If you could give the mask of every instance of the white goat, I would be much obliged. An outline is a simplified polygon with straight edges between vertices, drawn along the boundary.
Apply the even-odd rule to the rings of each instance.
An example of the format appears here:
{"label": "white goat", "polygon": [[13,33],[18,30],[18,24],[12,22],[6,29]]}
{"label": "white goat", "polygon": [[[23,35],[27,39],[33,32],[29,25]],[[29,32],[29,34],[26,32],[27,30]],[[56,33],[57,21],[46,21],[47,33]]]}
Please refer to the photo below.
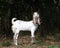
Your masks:
{"label": "white goat", "polygon": [[[16,18],[14,18],[12,19],[12,31],[13,31],[14,35],[13,37],[14,38],[14,43],[15,45],[19,45],[17,44],[17,39],[18,39],[19,32],[22,30],[22,31],[31,31],[31,38],[32,40],[31,40],[31,43],[34,43],[34,38],[35,36],[34,36],[34,33],[36,30],[38,26],[38,23],[40,25],[40,19],[39,19],[39,14],[37,12],[34,12],[34,14],[33,14],[33,20],[29,21],[16,20]],[[16,20],[16,21],[15,20]]]}

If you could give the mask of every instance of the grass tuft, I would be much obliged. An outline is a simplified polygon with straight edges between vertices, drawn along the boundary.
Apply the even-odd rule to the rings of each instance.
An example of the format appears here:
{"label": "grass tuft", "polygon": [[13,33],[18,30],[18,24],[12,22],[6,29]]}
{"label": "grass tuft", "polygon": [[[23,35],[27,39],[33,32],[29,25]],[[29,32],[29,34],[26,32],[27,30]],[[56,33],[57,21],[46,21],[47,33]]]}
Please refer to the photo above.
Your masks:
{"label": "grass tuft", "polygon": [[48,48],[60,48],[60,46],[59,45],[56,45],[52,46],[48,46]]}
{"label": "grass tuft", "polygon": [[2,43],[2,46],[10,46],[12,44],[8,41],[6,41]]}

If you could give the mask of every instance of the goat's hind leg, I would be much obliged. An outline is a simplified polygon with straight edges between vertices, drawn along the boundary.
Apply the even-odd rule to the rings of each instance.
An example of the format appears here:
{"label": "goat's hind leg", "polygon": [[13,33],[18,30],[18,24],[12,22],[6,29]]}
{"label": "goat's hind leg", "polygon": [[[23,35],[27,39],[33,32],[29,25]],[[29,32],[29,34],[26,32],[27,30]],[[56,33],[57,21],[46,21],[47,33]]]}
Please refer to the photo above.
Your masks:
{"label": "goat's hind leg", "polygon": [[14,44],[17,45],[18,45],[17,41],[19,33],[20,32],[15,32],[13,37],[14,39]]}

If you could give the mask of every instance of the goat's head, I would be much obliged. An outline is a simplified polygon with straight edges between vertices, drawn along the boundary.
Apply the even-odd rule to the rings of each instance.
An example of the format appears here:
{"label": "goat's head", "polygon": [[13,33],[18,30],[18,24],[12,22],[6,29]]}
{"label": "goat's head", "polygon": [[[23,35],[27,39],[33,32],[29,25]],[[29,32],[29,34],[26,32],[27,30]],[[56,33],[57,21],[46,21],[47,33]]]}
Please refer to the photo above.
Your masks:
{"label": "goat's head", "polygon": [[34,12],[33,17],[33,23],[35,24],[39,24],[40,26],[40,21],[39,14],[36,12]]}

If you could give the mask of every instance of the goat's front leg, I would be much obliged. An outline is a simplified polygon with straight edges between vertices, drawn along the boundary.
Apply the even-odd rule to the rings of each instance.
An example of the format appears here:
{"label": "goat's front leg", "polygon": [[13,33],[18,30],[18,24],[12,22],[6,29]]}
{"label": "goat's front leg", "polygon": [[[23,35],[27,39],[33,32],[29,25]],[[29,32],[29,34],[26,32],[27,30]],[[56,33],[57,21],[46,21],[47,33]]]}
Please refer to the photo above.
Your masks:
{"label": "goat's front leg", "polygon": [[14,33],[14,44],[17,45],[18,45],[17,42],[18,37],[19,33]]}
{"label": "goat's front leg", "polygon": [[31,44],[33,44],[35,39],[34,32],[36,31],[32,30],[31,31]]}

